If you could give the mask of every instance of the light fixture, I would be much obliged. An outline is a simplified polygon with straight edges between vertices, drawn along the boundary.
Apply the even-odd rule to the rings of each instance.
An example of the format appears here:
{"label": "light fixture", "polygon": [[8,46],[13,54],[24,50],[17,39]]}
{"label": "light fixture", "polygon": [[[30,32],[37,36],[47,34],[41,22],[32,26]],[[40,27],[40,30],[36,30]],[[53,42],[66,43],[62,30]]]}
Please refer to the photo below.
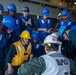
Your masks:
{"label": "light fixture", "polygon": [[76,5],[76,2],[73,3]]}

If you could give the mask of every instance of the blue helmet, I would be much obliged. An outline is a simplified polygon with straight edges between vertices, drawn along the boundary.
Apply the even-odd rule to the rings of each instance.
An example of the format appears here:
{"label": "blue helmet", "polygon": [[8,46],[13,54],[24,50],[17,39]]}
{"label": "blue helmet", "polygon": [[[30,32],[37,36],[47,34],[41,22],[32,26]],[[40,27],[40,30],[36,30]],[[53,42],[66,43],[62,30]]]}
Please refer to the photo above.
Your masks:
{"label": "blue helmet", "polygon": [[29,8],[26,6],[22,8],[22,11],[27,12],[29,12]]}
{"label": "blue helmet", "polygon": [[64,32],[65,32],[65,29],[69,26],[61,26],[58,31],[58,32],[60,36],[61,37],[62,37]]}
{"label": "blue helmet", "polygon": [[2,10],[3,12],[4,8],[2,4],[1,3],[0,6],[0,10]]}
{"label": "blue helmet", "polygon": [[63,10],[61,14],[63,16],[68,16],[69,13],[68,10]]}
{"label": "blue helmet", "polygon": [[42,12],[43,15],[48,16],[49,14],[49,9],[48,8],[44,8]]}
{"label": "blue helmet", "polygon": [[16,11],[17,10],[15,5],[12,3],[9,4],[7,9],[9,10],[13,10]]}
{"label": "blue helmet", "polygon": [[38,40],[39,39],[38,34],[37,32],[33,32],[31,36],[32,39]]}
{"label": "blue helmet", "polygon": [[3,24],[4,25],[10,29],[13,30],[15,29],[16,21],[14,18],[9,15],[5,17],[4,18],[2,22]]}

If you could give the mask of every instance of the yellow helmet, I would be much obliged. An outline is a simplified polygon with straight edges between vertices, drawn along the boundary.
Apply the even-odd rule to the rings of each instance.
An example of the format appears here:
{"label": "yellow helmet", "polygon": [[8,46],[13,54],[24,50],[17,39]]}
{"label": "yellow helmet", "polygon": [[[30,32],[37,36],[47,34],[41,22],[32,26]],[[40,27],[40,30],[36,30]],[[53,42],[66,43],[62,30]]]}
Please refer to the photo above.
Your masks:
{"label": "yellow helmet", "polygon": [[61,16],[61,13],[60,13],[56,16],[59,17]]}
{"label": "yellow helmet", "polygon": [[21,38],[30,39],[31,39],[30,34],[27,30],[24,30],[20,35]]}

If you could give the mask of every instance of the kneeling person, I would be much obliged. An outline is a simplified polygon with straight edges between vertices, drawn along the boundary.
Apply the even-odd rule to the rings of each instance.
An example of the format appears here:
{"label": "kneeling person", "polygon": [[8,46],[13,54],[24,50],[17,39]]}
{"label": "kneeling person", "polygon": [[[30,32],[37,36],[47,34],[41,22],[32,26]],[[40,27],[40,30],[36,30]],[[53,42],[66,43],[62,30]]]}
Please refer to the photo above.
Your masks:
{"label": "kneeling person", "polygon": [[18,41],[12,44],[8,53],[6,57],[6,62],[8,66],[7,72],[8,74],[12,74],[17,75],[17,71],[20,66],[21,65],[26,61],[28,60],[31,54],[31,48],[32,50],[31,46],[32,47],[30,42],[29,41],[30,37],[30,33],[29,32],[25,30],[25,31],[22,32],[20,36],[21,39]]}

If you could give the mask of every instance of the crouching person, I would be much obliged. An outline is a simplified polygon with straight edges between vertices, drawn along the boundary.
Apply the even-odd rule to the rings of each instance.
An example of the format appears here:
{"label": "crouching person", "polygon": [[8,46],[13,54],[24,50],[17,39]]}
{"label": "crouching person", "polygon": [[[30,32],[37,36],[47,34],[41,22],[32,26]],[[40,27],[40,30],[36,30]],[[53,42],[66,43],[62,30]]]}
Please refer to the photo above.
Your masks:
{"label": "crouching person", "polygon": [[[6,57],[6,62],[8,66],[8,69],[7,68],[6,75],[10,75],[10,74],[17,75],[17,70],[18,70],[18,68],[20,67],[21,64],[23,64],[26,61],[31,58],[30,56],[31,55],[31,48],[32,46],[31,46],[31,43],[29,41],[30,40],[30,33],[28,31],[25,30],[25,31],[22,32],[20,36],[21,39],[18,41],[12,44],[8,53]],[[30,58],[29,57],[30,57]]]}
{"label": "crouching person", "polygon": [[27,62],[26,62],[22,65],[21,66],[18,70],[18,75],[30,75],[34,74],[41,75],[70,75],[70,64],[68,59],[63,56],[59,51],[58,53],[58,48],[61,43],[61,42],[57,40],[57,35],[55,33],[51,33],[53,34],[47,36],[44,40],[43,45],[44,45],[46,54],[42,56],[38,57],[40,58],[35,58]]}

